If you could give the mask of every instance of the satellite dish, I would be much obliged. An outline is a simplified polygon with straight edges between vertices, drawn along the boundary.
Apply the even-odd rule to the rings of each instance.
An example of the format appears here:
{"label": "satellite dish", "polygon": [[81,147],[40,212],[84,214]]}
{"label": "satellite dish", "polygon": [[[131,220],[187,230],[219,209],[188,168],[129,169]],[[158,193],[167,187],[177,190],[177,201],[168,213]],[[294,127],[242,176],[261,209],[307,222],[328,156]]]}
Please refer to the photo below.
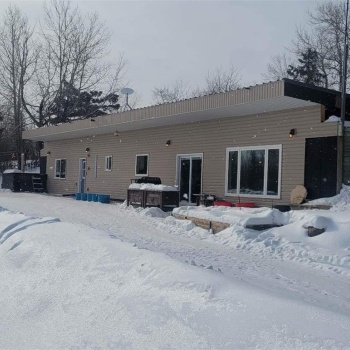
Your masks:
{"label": "satellite dish", "polygon": [[132,109],[128,102],[128,96],[134,93],[134,90],[130,88],[128,88],[126,87],[121,89],[121,93],[124,95],[126,95],[126,102],[123,109],[124,109],[125,112],[126,108],[129,108],[130,110]]}
{"label": "satellite dish", "polygon": [[124,87],[126,88],[122,88],[121,91],[121,93],[124,95],[130,95],[134,93],[134,90],[130,88]]}

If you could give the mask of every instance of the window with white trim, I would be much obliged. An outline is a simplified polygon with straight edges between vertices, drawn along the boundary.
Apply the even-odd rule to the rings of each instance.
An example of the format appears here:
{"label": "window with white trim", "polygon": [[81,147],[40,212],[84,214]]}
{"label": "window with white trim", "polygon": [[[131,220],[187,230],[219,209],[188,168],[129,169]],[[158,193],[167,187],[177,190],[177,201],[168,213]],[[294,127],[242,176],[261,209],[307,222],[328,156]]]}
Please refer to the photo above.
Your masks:
{"label": "window with white trim", "polygon": [[65,179],[66,175],[66,159],[55,159],[55,178]]}
{"label": "window with white trim", "polygon": [[281,174],[281,161],[282,145],[274,145],[272,146],[260,146],[231,148],[227,148],[226,153],[226,159],[227,163],[226,172],[226,196],[250,196],[254,197],[259,196],[275,198],[279,198],[280,194]]}
{"label": "window with white trim", "polygon": [[112,169],[112,156],[106,156],[105,159],[105,171],[111,171]]}
{"label": "window with white trim", "polygon": [[148,154],[141,154],[136,156],[135,175],[148,175]]}

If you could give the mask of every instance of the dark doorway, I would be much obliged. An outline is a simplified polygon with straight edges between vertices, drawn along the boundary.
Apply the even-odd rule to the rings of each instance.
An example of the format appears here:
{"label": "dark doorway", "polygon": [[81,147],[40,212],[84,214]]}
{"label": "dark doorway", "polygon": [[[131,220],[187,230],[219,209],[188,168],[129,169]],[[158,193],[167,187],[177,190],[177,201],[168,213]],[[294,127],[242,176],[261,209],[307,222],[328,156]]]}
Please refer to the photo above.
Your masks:
{"label": "dark doorway", "polygon": [[47,168],[47,156],[41,156],[39,161],[40,169],[40,174],[46,174]]}
{"label": "dark doorway", "polygon": [[322,138],[310,138],[306,139],[305,150],[305,165],[304,184],[308,192],[307,199],[314,199],[333,196],[336,194],[337,172],[337,137],[324,137]]}
{"label": "dark doorway", "polygon": [[196,198],[194,194],[201,194],[202,170],[202,157],[195,155],[187,155],[185,156],[180,156],[178,160],[180,167],[179,171],[180,195],[180,201],[191,203],[196,203]]}

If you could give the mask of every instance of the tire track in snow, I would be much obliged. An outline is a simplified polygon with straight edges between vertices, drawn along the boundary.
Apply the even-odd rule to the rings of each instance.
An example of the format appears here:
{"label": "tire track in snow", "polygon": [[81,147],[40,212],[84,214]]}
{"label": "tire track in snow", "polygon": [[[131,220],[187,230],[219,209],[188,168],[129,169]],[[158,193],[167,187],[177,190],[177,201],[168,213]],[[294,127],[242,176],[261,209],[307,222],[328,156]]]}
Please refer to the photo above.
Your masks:
{"label": "tire track in snow", "polygon": [[22,231],[28,228],[33,226],[51,223],[58,222],[60,222],[60,220],[56,218],[44,219],[31,218],[27,218],[22,220],[8,226],[0,232],[0,244],[3,244],[5,241],[18,232]]}

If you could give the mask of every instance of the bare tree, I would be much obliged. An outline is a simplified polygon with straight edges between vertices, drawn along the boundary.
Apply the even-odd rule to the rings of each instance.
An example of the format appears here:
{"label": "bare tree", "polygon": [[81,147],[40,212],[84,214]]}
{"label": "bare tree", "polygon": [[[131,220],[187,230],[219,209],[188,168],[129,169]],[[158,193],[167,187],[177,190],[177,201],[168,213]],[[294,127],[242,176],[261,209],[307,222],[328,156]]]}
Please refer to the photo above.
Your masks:
{"label": "bare tree", "polygon": [[192,96],[188,84],[181,80],[177,80],[175,83],[169,86],[155,87],[153,91],[153,100],[158,104],[174,102],[188,98]]}
{"label": "bare tree", "polygon": [[213,72],[208,71],[205,79],[205,83],[204,87],[198,87],[194,89],[191,89],[188,84],[179,79],[173,84],[169,86],[156,87],[153,91],[153,99],[157,104],[174,102],[188,98],[201,96],[231,91],[240,87],[239,83],[241,79],[239,70],[235,68],[231,65],[226,71],[221,67],[219,67]]}
{"label": "bare tree", "polygon": [[[118,84],[123,76],[126,62],[122,54],[116,66],[109,63],[104,59],[108,54],[108,46],[110,38],[110,34],[103,22],[100,21],[97,14],[83,16],[77,7],[73,7],[68,0],[52,0],[49,6],[44,5],[45,15],[41,30],[42,44],[40,59],[34,84],[27,91],[24,105],[27,113],[35,125],[40,127],[56,121],[65,122],[70,111],[75,108],[75,104],[82,102],[77,96],[81,96],[82,92],[89,92],[104,87],[106,96],[111,96],[119,88]],[[67,88],[75,93],[75,99],[70,99]],[[81,118],[86,118],[90,115],[82,115]],[[60,108],[56,108],[59,100]]]}
{"label": "bare tree", "polygon": [[22,132],[25,126],[25,120],[23,108],[23,98],[24,90],[31,78],[35,70],[37,58],[34,48],[33,35],[33,30],[29,25],[27,19],[16,6],[10,6],[5,13],[0,31],[0,91],[1,105],[6,106],[9,116],[13,122],[8,124],[12,126],[12,136],[16,142],[14,142],[15,148],[14,153],[16,153],[18,161],[18,166],[21,167],[21,154],[24,150],[23,147]]}
{"label": "bare tree", "polygon": [[239,88],[240,86],[241,75],[239,69],[235,68],[232,63],[228,69],[224,69],[222,66],[217,68],[214,72],[208,71],[205,81],[206,83],[205,87],[201,90],[202,94],[213,94],[226,92],[235,90]]}
{"label": "bare tree", "polygon": [[319,55],[319,69],[325,77],[324,87],[338,87],[341,91],[341,80],[343,65],[343,50],[345,31],[345,23],[346,15],[345,4],[329,1],[317,4],[315,11],[309,11],[309,21],[308,19],[309,28],[306,29],[302,28],[297,28],[297,37],[294,43],[294,52],[298,55],[310,48],[317,51]]}
{"label": "bare tree", "polygon": [[279,54],[272,57],[270,62],[268,63],[266,73],[262,74],[264,80],[269,81],[281,80],[282,79],[288,77],[288,73],[287,73],[289,65],[293,64],[292,63],[292,59],[291,58],[286,56],[286,54]]}

